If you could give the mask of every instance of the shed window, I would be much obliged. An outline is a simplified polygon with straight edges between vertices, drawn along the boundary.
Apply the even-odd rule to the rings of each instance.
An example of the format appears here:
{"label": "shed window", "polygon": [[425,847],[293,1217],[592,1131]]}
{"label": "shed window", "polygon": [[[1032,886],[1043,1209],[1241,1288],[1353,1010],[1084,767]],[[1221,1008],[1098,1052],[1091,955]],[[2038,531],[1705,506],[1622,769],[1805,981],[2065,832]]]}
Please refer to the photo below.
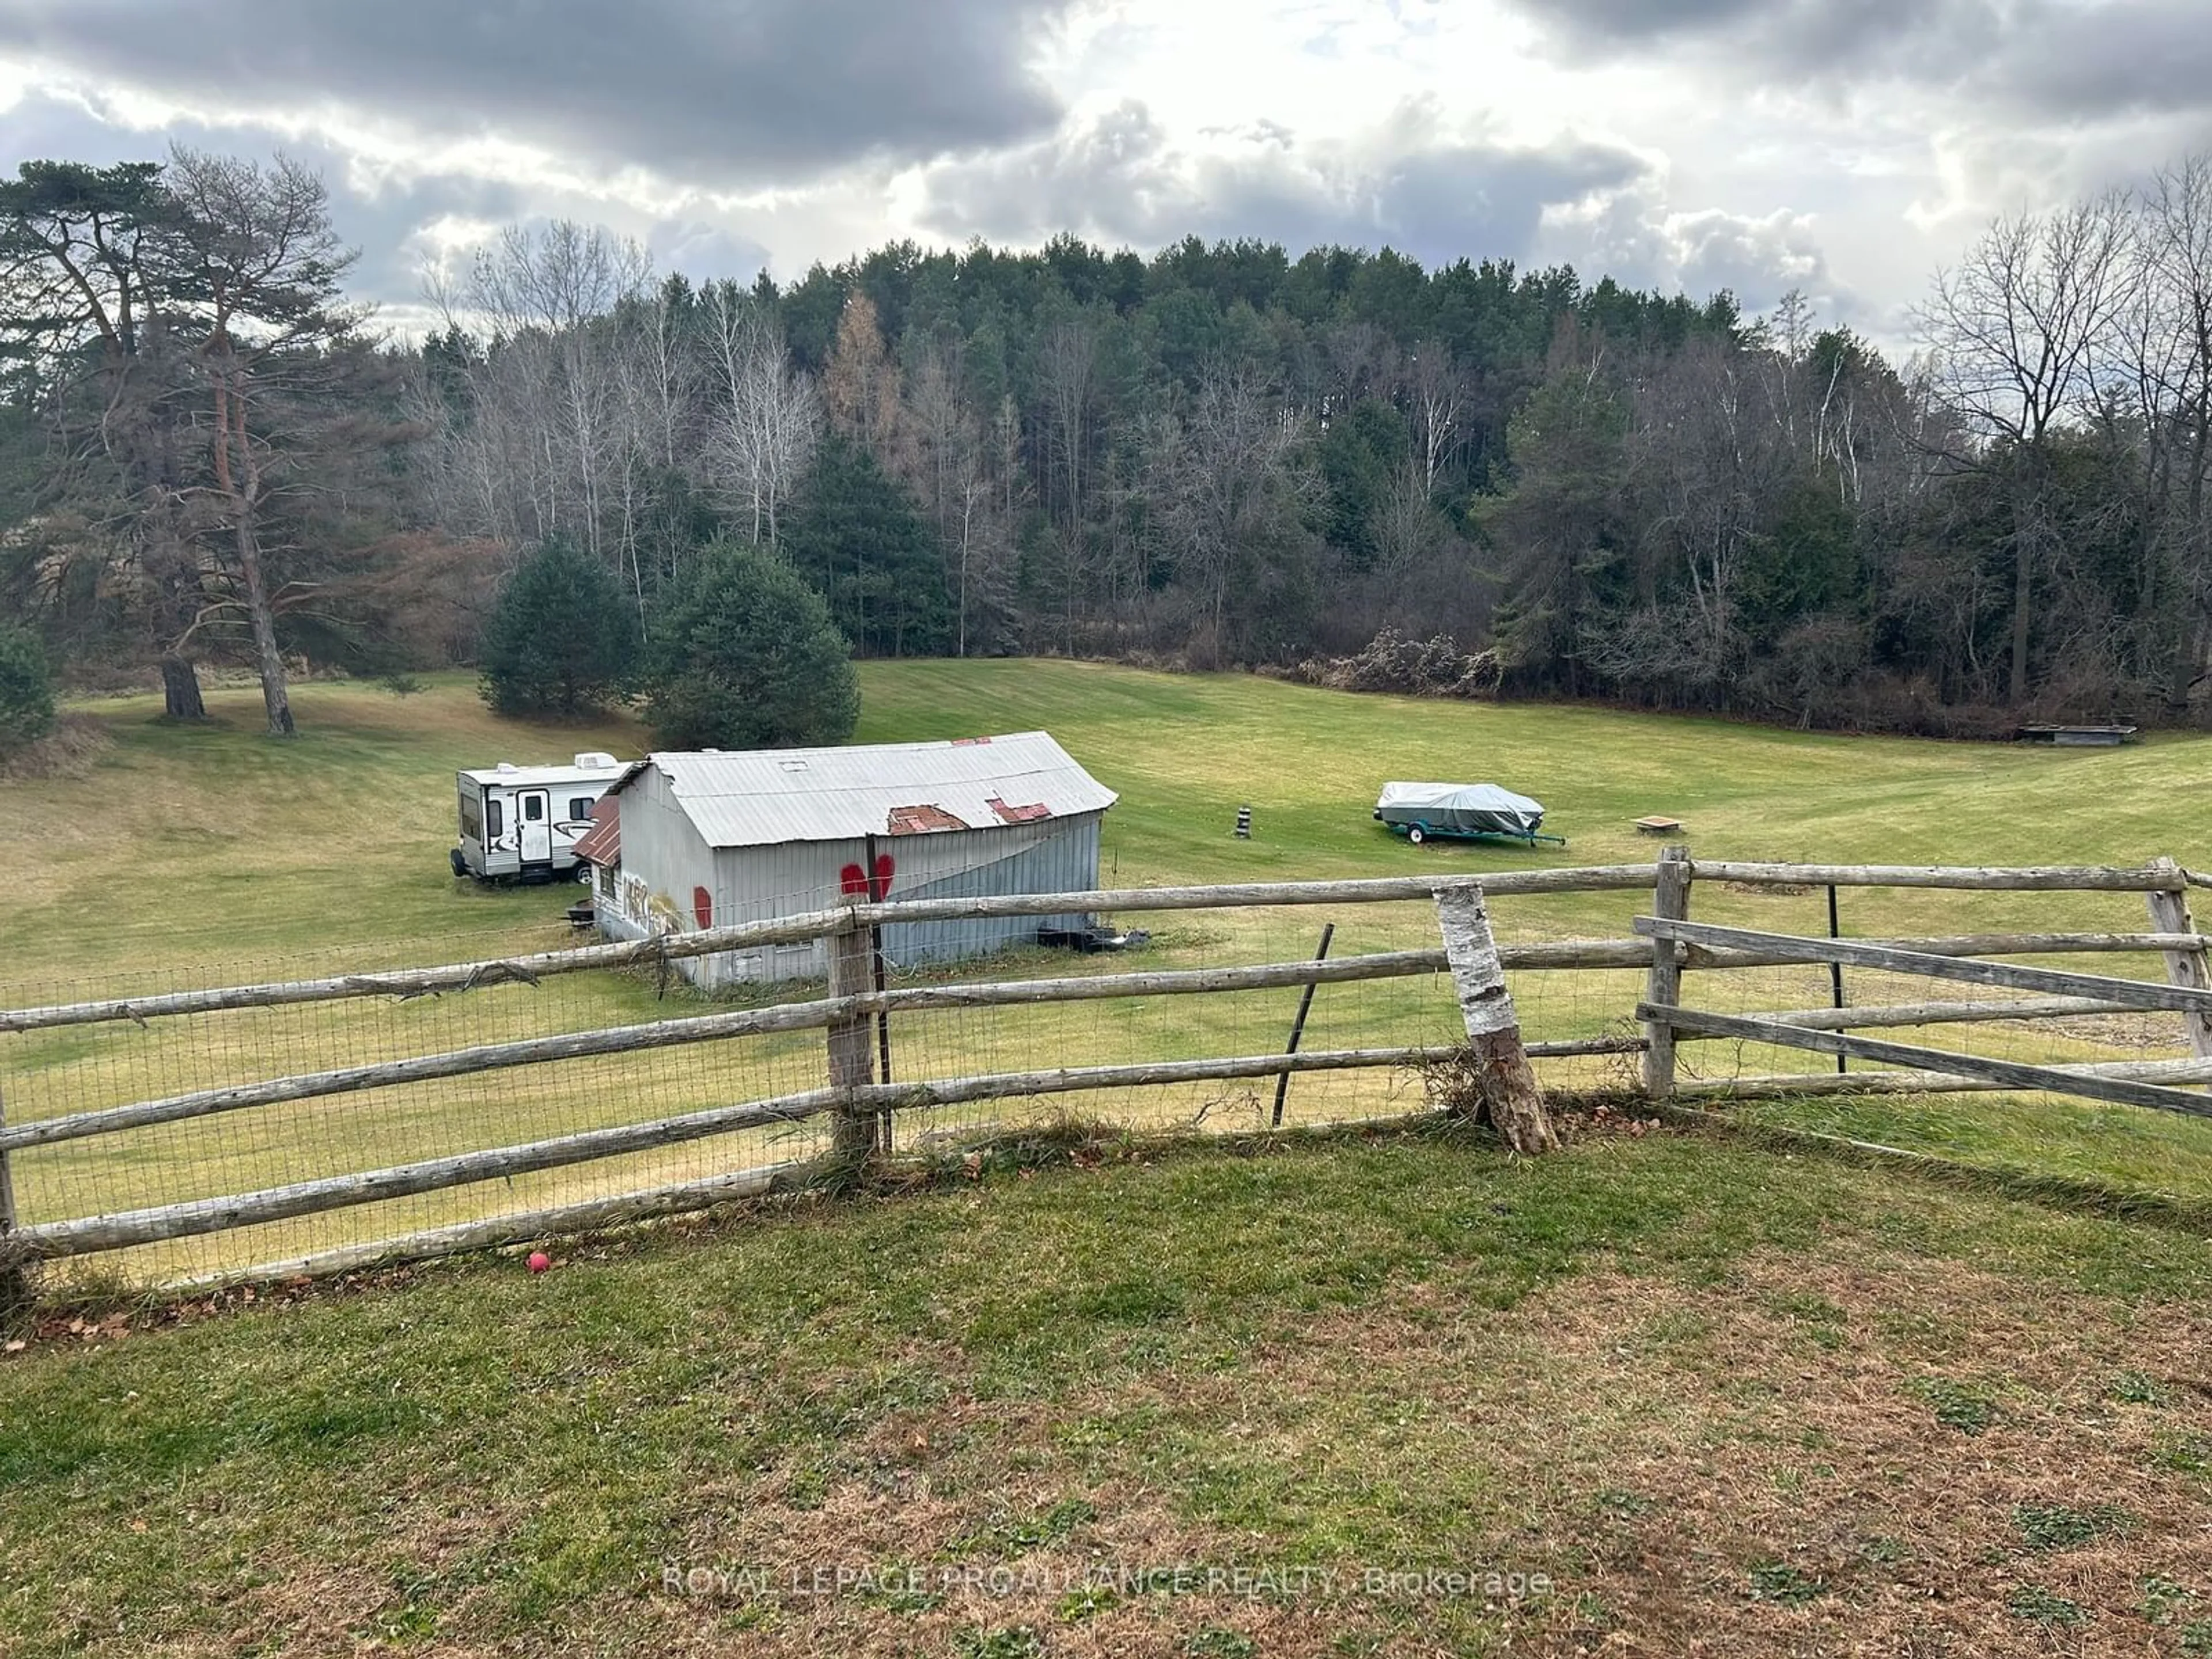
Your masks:
{"label": "shed window", "polygon": [[487,797],[484,805],[488,842],[496,842],[504,835],[504,818],[503,802],[496,797]]}
{"label": "shed window", "polygon": [[523,801],[524,817],[526,821],[535,823],[543,820],[545,810],[545,800],[542,795],[532,794],[525,797]]}
{"label": "shed window", "polygon": [[591,797],[574,797],[568,801],[568,820],[577,822],[588,821],[592,814],[594,802]]}

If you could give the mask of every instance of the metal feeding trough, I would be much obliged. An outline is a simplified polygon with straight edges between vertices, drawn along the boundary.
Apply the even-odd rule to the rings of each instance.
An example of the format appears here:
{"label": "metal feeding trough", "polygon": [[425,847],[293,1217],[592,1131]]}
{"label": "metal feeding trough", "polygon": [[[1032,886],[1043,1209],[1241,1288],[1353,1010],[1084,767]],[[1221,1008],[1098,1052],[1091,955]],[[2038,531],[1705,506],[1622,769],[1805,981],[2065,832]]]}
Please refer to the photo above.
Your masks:
{"label": "metal feeding trough", "polygon": [[1150,942],[1149,932],[1139,929],[1121,930],[1093,920],[1085,926],[1074,928],[1040,928],[1037,943],[1045,947],[1069,949],[1085,954],[1139,948]]}
{"label": "metal feeding trough", "polygon": [[2017,738],[2021,742],[2062,746],[2117,747],[2135,737],[2139,728],[2130,725],[2091,725],[2033,724],[2020,727]]}

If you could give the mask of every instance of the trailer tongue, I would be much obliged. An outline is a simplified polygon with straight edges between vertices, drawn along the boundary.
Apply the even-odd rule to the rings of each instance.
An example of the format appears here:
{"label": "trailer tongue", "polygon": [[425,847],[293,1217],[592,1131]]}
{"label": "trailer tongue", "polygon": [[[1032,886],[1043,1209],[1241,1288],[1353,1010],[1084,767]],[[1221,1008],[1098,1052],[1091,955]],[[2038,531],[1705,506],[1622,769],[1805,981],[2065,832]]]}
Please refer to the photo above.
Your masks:
{"label": "trailer tongue", "polygon": [[1417,845],[1431,837],[1505,841],[1529,846],[1546,843],[1565,846],[1565,838],[1540,833],[1545,809],[1539,802],[1492,784],[1393,782],[1385,785],[1373,817]]}

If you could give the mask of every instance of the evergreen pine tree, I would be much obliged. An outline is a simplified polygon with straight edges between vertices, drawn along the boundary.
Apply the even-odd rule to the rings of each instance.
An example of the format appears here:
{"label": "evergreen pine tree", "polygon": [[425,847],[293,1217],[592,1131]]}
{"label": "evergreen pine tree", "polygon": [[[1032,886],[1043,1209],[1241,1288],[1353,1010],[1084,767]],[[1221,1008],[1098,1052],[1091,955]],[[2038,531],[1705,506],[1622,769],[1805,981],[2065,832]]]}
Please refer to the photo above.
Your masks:
{"label": "evergreen pine tree", "polygon": [[781,747],[837,743],[850,736],[857,723],[860,699],[848,641],[835,626],[823,598],[783,559],[745,544],[721,541],[703,549],[655,622],[648,652],[647,717],[660,745],[674,749]]}
{"label": "evergreen pine tree", "polygon": [[504,586],[481,649],[482,692],[488,704],[502,714],[548,714],[573,717],[599,707],[625,690],[638,653],[635,624],[621,587],[608,568],[565,541],[550,538],[523,562]]}

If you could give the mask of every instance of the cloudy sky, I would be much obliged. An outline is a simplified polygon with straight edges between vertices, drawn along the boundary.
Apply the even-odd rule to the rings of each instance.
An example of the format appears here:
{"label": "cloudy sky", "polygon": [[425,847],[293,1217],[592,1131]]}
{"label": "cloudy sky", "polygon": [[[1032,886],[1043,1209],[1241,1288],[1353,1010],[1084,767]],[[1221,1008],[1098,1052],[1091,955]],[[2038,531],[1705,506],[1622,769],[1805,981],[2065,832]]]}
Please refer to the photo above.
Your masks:
{"label": "cloudy sky", "polygon": [[0,159],[159,157],[170,142],[252,155],[283,149],[324,170],[344,234],[362,250],[355,285],[406,325],[426,261],[453,260],[504,222],[562,216],[605,222],[648,244],[661,268],[746,277],[764,264],[781,276],[885,240],[1037,242],[1062,228],[1147,252],[1184,234],[1395,246],[1431,263],[1462,256],[1555,262],[1700,297],[1727,286],[1755,312],[1796,286],[1829,318],[1892,338],[1930,276],[1998,212],[2050,205],[2212,145],[2212,22],[2198,0],[0,0]]}

